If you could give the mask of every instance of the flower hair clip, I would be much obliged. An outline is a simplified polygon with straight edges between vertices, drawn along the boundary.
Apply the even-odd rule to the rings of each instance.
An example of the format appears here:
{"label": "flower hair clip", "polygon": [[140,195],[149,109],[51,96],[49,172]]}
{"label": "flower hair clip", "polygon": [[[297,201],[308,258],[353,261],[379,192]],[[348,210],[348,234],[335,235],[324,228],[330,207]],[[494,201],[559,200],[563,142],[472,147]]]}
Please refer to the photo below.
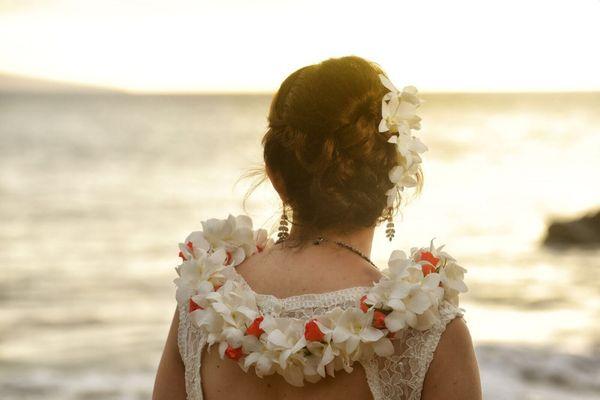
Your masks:
{"label": "flower hair clip", "polygon": [[417,89],[413,86],[407,86],[400,92],[383,73],[378,75],[382,83],[390,91],[382,97],[382,118],[378,128],[379,132],[389,132],[393,134],[387,142],[394,144],[400,156],[400,163],[392,168],[389,172],[389,179],[395,185],[386,192],[387,198],[387,205],[390,210],[386,235],[391,241],[394,234],[393,223],[391,219],[391,210],[394,204],[398,199],[402,200],[400,193],[404,191],[404,187],[416,187],[421,161],[420,155],[429,149],[416,137],[412,135],[412,129],[419,130],[421,118],[416,115],[416,109],[424,102],[417,95]]}

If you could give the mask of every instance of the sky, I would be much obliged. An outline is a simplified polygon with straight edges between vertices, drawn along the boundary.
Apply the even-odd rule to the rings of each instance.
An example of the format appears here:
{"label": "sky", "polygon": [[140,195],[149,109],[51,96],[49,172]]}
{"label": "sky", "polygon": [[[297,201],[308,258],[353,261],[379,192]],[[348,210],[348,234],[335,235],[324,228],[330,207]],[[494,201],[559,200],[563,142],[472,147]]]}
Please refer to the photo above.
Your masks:
{"label": "sky", "polygon": [[335,0],[218,0],[121,1],[109,0],[0,0],[0,72],[118,88],[134,92],[272,92],[295,69],[330,58],[353,54],[372,60],[381,65],[397,87],[412,84],[424,91],[600,91],[600,0],[491,0],[483,1],[449,0],[375,1]]}

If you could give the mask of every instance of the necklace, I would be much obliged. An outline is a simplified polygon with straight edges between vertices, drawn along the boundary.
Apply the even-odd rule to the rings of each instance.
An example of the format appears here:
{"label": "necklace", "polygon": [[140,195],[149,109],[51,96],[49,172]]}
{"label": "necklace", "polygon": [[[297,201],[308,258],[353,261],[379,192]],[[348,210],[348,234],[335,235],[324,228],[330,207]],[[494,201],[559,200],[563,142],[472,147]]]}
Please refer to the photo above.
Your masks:
{"label": "necklace", "polygon": [[[311,242],[315,245],[319,245],[327,241],[331,241],[338,246],[349,250],[358,255],[379,271],[379,269],[368,256],[363,253],[351,245],[341,241],[337,240],[329,240],[321,236],[320,236]],[[281,238],[275,244],[283,243],[285,239]]]}

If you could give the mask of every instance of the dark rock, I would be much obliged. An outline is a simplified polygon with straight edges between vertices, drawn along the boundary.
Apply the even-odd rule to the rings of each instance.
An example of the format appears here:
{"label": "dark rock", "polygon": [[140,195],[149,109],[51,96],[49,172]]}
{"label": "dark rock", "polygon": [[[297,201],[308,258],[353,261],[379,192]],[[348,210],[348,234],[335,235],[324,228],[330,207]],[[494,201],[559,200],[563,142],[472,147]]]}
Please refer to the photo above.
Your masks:
{"label": "dark rock", "polygon": [[577,219],[570,221],[555,221],[551,223],[548,229],[543,243],[547,246],[558,247],[600,247],[600,210]]}

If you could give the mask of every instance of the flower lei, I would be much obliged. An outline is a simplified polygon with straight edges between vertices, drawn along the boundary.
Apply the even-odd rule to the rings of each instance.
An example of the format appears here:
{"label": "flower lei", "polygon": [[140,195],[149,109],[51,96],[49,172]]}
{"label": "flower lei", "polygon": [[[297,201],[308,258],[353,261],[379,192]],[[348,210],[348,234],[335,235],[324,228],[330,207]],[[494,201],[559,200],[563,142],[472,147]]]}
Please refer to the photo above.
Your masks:
{"label": "flower lei", "polygon": [[423,102],[417,95],[417,89],[413,86],[405,86],[401,93],[384,74],[379,74],[380,81],[390,91],[382,97],[382,118],[378,128],[379,132],[388,132],[393,133],[388,142],[396,145],[397,150],[400,155],[400,163],[392,168],[389,172],[389,179],[395,185],[386,192],[387,198],[387,206],[391,209],[405,187],[413,187],[417,185],[417,176],[419,172],[421,161],[420,155],[429,149],[416,137],[412,135],[411,129],[419,130],[421,118],[416,115],[416,110]]}
{"label": "flower lei", "polygon": [[174,281],[177,287],[176,299],[189,312],[193,324],[206,335],[209,351],[213,344],[217,344],[220,357],[235,360],[245,372],[253,365],[257,376],[261,377],[275,373],[282,375],[291,385],[303,386],[304,381],[315,382],[341,369],[351,372],[353,362],[373,355],[388,356],[394,353],[392,341],[396,332],[409,327],[420,330],[430,329],[440,318],[438,307],[444,300],[458,307],[458,294],[468,290],[463,281],[466,270],[457,264],[455,259],[431,243],[428,248],[412,248],[409,257],[402,250],[392,252],[382,278],[369,289],[366,295],[357,300],[356,306],[344,310],[338,307],[322,315],[316,315],[309,320],[263,315],[257,305],[255,292],[236,281],[225,278],[224,269],[238,265],[246,258],[272,244],[264,228],[253,232],[250,217],[229,215],[225,220],[212,219],[201,223],[204,230],[191,233],[179,246],[182,263],[175,268],[179,276]]}

